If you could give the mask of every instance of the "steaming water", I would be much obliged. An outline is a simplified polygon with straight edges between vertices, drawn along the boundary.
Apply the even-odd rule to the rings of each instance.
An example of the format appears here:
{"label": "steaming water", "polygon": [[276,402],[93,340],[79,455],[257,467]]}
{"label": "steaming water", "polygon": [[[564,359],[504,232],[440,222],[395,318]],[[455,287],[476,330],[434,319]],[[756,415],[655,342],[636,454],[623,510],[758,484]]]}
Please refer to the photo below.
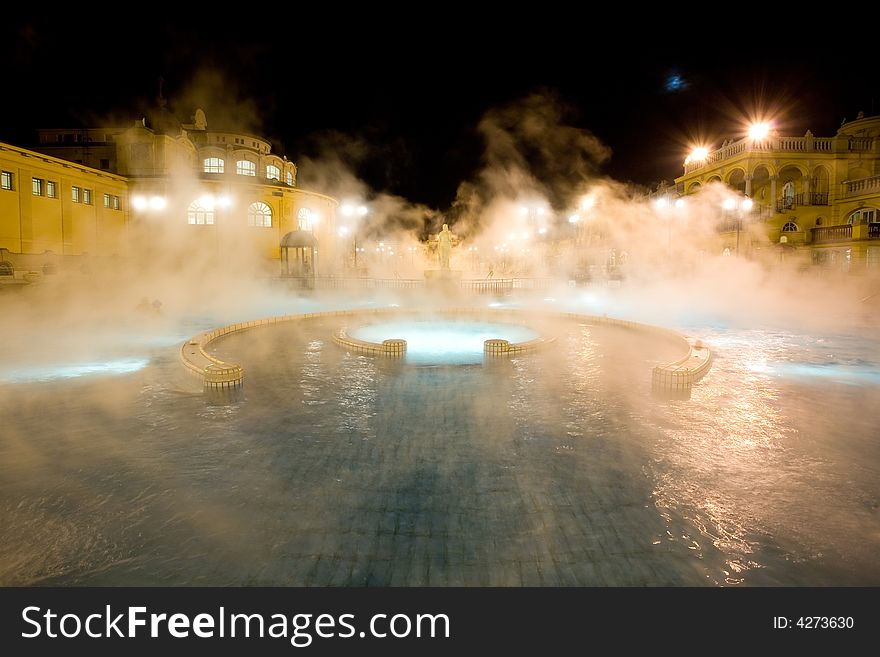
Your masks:
{"label": "steaming water", "polygon": [[538,332],[526,326],[494,322],[464,321],[406,321],[384,322],[357,327],[349,331],[350,336],[363,340],[376,343],[392,338],[405,339],[407,343],[406,361],[412,364],[474,364],[483,362],[484,341],[488,339],[505,339],[512,343],[529,341],[540,337]]}
{"label": "steaming water", "polygon": [[246,363],[248,379],[237,395],[203,395],[181,377],[175,347],[139,343],[131,349],[149,355],[149,366],[134,373],[0,386],[0,584],[593,585],[766,585],[880,584],[880,471],[880,421],[880,342],[873,336],[807,336],[782,331],[703,328],[700,332],[718,354],[713,368],[688,401],[655,400],[649,392],[650,366],[678,354],[670,344],[632,340],[628,332],[572,323],[559,324],[555,351],[473,367],[410,367],[406,363],[347,354],[329,340],[336,324],[316,322],[262,328],[218,342],[217,355]]}

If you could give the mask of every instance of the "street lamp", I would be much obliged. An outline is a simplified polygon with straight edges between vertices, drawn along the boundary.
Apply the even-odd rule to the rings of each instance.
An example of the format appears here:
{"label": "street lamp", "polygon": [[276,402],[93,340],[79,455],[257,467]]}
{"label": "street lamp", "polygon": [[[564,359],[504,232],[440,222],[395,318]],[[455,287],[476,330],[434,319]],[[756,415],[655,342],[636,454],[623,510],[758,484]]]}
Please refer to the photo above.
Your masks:
{"label": "street lamp", "polygon": [[736,220],[735,224],[736,232],[736,242],[735,253],[738,257],[739,253],[740,234],[742,227],[742,223],[743,215],[750,212],[754,205],[752,199],[746,197],[739,202],[734,198],[727,198],[722,203],[722,209],[733,213]]}
{"label": "street lamp", "polygon": [[[340,207],[340,213],[355,225],[350,228],[346,225],[344,234],[347,235],[351,229],[353,240],[354,266],[355,272],[357,272],[358,264],[358,254],[364,252],[364,249],[358,247],[358,228],[357,223],[358,219],[366,216],[369,212],[368,207],[362,203],[358,202],[344,202]],[[343,232],[341,227],[340,232],[341,237]]]}

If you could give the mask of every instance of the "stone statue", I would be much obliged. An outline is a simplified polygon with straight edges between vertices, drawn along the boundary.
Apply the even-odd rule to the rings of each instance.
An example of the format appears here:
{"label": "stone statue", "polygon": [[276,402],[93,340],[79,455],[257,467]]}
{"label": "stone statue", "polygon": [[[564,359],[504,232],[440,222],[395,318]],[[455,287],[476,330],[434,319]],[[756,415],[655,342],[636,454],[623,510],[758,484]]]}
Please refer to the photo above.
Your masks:
{"label": "stone statue", "polygon": [[452,244],[451,234],[448,227],[448,224],[443,224],[441,232],[438,234],[440,266],[442,270],[450,270],[450,259]]}

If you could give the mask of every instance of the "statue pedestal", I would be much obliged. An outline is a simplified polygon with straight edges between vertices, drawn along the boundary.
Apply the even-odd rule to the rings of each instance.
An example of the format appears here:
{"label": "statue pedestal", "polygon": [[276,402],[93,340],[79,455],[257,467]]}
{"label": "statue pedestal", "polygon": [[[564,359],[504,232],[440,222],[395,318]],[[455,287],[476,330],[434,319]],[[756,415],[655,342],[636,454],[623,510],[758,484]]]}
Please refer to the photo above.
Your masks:
{"label": "statue pedestal", "polygon": [[462,275],[462,271],[458,270],[438,269],[433,270],[425,270],[424,275],[427,283],[440,282],[457,282],[461,280]]}

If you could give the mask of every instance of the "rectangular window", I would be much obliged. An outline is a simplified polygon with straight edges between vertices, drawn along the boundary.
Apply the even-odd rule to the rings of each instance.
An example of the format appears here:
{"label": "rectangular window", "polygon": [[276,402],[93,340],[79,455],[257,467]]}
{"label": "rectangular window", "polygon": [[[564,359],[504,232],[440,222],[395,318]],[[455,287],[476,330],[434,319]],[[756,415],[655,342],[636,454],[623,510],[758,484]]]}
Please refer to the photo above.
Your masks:
{"label": "rectangular window", "polygon": [[203,169],[205,173],[224,173],[225,166],[225,162],[222,158],[214,157],[204,158],[203,165]]}
{"label": "rectangular window", "polygon": [[72,202],[76,203],[80,203],[82,199],[82,191],[80,187],[74,186],[72,188]]}
{"label": "rectangular window", "polygon": [[253,162],[245,160],[241,160],[236,163],[236,173],[239,175],[252,176],[256,176],[256,164]]}
{"label": "rectangular window", "polygon": [[109,209],[111,206],[111,195],[107,193],[103,194],[103,207]]}
{"label": "rectangular window", "polygon": [[32,191],[33,195],[38,196],[43,196],[43,188],[44,180],[37,178],[32,178]]}
{"label": "rectangular window", "polygon": [[280,180],[280,174],[281,176],[280,168],[276,166],[272,165],[268,165],[266,168],[266,175],[267,179],[272,180]]}
{"label": "rectangular window", "polygon": [[92,205],[92,190],[84,188],[83,191],[83,201],[85,204]]}
{"label": "rectangular window", "polygon": [[6,171],[2,171],[0,174],[0,186],[4,190],[10,190],[10,191],[14,189],[14,173]]}
{"label": "rectangular window", "polygon": [[115,210],[119,210],[121,206],[120,201],[120,197],[115,195],[112,198],[112,208]]}
{"label": "rectangular window", "polygon": [[57,187],[57,183],[54,181],[47,181],[46,186],[47,196],[50,198],[58,198]]}

